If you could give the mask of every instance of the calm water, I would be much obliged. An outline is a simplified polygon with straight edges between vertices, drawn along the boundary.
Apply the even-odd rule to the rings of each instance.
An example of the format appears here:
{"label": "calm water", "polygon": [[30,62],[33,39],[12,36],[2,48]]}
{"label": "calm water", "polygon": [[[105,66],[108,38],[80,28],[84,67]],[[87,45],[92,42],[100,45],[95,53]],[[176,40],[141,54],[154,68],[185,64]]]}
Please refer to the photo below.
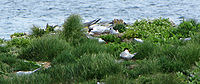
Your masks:
{"label": "calm water", "polygon": [[44,0],[1,0],[0,3],[0,38],[3,38],[8,39],[10,34],[14,33],[15,32],[29,32],[33,24],[39,26],[43,27],[48,23],[52,25],[57,25],[55,24],[61,25],[68,16],[73,13],[81,15],[85,21],[89,21],[98,18],[102,18],[103,21],[110,21],[114,19],[115,18],[122,19],[127,22],[131,22],[131,23],[138,19],[148,18],[150,19],[159,17],[170,18],[177,24],[180,22],[180,17],[193,18],[197,19],[198,21],[200,18],[200,0],[97,0]]}

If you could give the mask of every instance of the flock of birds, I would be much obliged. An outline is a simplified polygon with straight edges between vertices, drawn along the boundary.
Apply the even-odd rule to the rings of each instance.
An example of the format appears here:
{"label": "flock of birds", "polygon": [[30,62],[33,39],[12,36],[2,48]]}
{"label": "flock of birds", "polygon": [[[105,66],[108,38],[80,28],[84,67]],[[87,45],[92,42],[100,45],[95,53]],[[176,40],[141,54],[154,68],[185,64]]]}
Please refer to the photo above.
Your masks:
{"label": "flock of birds", "polygon": [[[85,26],[88,27],[89,31],[88,29],[88,34],[86,36],[90,39],[96,39],[101,43],[105,43],[105,41],[101,38],[96,38],[92,36],[97,35],[98,35],[106,33],[107,34],[119,34],[119,31],[118,30],[114,30],[113,28],[115,25],[116,24],[120,24],[118,23],[125,24],[127,23],[123,22],[123,20],[114,19],[112,22],[102,23],[96,24],[102,19],[97,19],[95,20],[94,20],[90,22],[85,23]],[[133,58],[137,53],[131,54],[128,49],[129,48],[125,48],[123,52],[121,52],[120,57],[123,59],[129,60]],[[135,41],[140,42],[141,42],[142,44],[143,40],[136,38],[134,38]]]}
{"label": "flock of birds", "polygon": [[[107,23],[103,23],[97,24],[97,22],[98,22],[102,19],[97,19],[86,23],[84,23],[85,28],[86,27],[88,27],[88,33],[86,34],[87,38],[91,39],[95,39],[99,41],[99,43],[105,43],[105,41],[101,38],[93,37],[96,35],[105,34],[103,33],[112,34],[119,34],[119,31],[118,30],[114,30],[113,28],[116,22],[117,24],[118,22],[121,23],[126,24],[122,21],[124,20],[120,20],[116,19],[114,21]],[[129,48],[125,48],[123,52],[120,53],[120,57],[123,59],[127,60],[131,60],[137,53],[135,53],[131,54],[128,49]],[[19,71],[15,73],[18,75],[22,75],[31,74],[43,68],[38,68],[38,69],[31,71]],[[136,38],[133,39],[138,42],[143,43],[143,40]],[[191,40],[191,38],[180,38],[180,40],[185,40],[183,41]]]}

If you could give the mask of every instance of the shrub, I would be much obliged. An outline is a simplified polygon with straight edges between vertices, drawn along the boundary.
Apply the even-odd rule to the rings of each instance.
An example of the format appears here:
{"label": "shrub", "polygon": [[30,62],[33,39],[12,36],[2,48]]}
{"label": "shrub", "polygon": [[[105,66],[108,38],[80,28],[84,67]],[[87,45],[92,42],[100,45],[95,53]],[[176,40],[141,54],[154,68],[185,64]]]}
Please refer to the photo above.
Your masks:
{"label": "shrub", "polygon": [[121,41],[121,39],[114,35],[109,34],[107,35],[103,35],[99,37],[102,38],[104,41],[109,42],[113,42],[120,43]]}
{"label": "shrub", "polygon": [[15,33],[9,36],[12,38],[15,37],[21,37],[26,35],[26,33]]}
{"label": "shrub", "polygon": [[83,31],[80,31],[83,29],[83,25],[81,17],[78,15],[73,15],[75,14],[71,15],[70,15],[66,21],[64,22],[63,27],[64,27],[63,32],[64,38],[66,38],[66,40],[70,42],[70,40],[73,44],[74,41],[78,41],[78,40],[82,35],[83,37]]}
{"label": "shrub", "polygon": [[127,30],[122,37],[123,39],[126,38],[128,39],[140,37],[137,33],[138,32],[133,29],[127,29]]}
{"label": "shrub", "polygon": [[129,26],[129,28],[122,37],[125,38],[147,38],[151,37],[155,38],[151,40],[153,40],[153,42],[158,43],[166,43],[164,42],[168,40],[168,39],[173,37],[173,33],[171,32],[175,29],[174,28],[170,21],[168,20],[170,19],[166,19],[158,18],[160,19],[148,20],[144,20],[138,21],[138,20],[131,26]]}
{"label": "shrub", "polygon": [[44,36],[40,38],[37,38],[33,39],[27,47],[22,49],[22,52],[21,52],[19,57],[22,58],[30,60],[34,60],[41,61],[41,60],[46,61],[44,60],[48,61],[47,60],[49,61],[56,57],[59,53],[66,49],[70,49],[70,45],[64,40],[59,39],[59,37],[55,35],[46,35],[48,36]]}
{"label": "shrub", "polygon": [[13,38],[9,43],[8,41],[9,45],[19,47],[25,47],[30,43],[30,39],[26,38],[28,39],[24,38]]}
{"label": "shrub", "polygon": [[118,30],[121,34],[122,33],[127,30],[126,29],[126,28],[124,24],[117,24],[113,27],[114,30]]}
{"label": "shrub", "polygon": [[178,78],[184,82],[186,82],[190,84],[199,84],[200,82],[200,75],[199,77],[200,73],[199,70],[200,72],[200,62],[196,62],[195,64],[197,65],[191,69],[185,71],[183,75],[183,72],[177,72]]}
{"label": "shrub", "polygon": [[199,27],[200,24],[195,21],[196,20],[190,19],[192,20],[184,21],[178,25],[178,27],[173,31],[174,35],[175,33],[178,38],[183,38],[190,37],[196,33],[197,32],[199,32],[200,26]]}
{"label": "shrub", "polygon": [[40,37],[45,34],[45,30],[43,29],[38,28],[40,27],[35,26],[34,25],[32,29],[31,27],[32,32],[32,36],[36,37]]}
{"label": "shrub", "polygon": [[54,32],[54,30],[57,26],[58,25],[54,26],[51,26],[47,24],[45,30],[46,33]]}

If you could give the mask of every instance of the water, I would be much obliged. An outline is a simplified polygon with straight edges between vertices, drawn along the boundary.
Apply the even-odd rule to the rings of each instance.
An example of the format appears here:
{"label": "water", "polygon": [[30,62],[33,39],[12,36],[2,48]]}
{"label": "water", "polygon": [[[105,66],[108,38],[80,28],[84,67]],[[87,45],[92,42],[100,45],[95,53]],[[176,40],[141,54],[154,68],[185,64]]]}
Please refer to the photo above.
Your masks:
{"label": "water", "polygon": [[1,0],[0,3],[0,38],[2,38],[9,39],[9,35],[10,35],[16,32],[29,32],[31,27],[34,25],[32,24],[43,27],[48,23],[51,25],[56,25],[56,24],[60,25],[63,24],[64,20],[71,14],[80,14],[85,21],[89,21],[98,18],[102,18],[102,21],[110,21],[116,18],[117,19],[122,19],[126,22],[131,22],[132,24],[135,20],[140,19],[144,19],[149,18],[149,19],[161,17],[168,18],[172,19],[177,25],[180,21],[180,17],[193,18],[197,19],[198,21],[200,18],[200,1],[198,0],[97,0],[44,0]]}

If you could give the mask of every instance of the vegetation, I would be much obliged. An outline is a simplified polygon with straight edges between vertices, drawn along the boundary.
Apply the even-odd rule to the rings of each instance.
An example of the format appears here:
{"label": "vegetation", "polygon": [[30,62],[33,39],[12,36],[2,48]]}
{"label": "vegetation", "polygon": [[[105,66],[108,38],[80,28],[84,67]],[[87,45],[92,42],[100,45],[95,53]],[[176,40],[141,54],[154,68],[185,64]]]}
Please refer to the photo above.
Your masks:
{"label": "vegetation", "polygon": [[[16,33],[12,35],[13,39],[6,41],[0,38],[0,83],[5,84],[28,84],[26,83],[35,84],[79,84],[77,83],[86,84],[96,84],[97,82],[109,84],[180,84],[196,84],[200,83],[200,59],[200,23],[193,20],[184,21],[175,27],[169,19],[164,19],[160,18],[152,20],[139,20],[130,25],[116,25],[114,29],[118,30],[123,32],[123,36],[106,34],[99,37],[106,41],[106,44],[103,44],[94,39],[89,39],[85,37],[83,29],[83,24],[79,15],[70,15],[63,24],[63,30],[59,31],[54,30],[56,26],[47,25],[45,29],[41,29],[35,26],[32,29],[31,35],[27,35],[23,33]],[[137,52],[133,59],[129,60],[122,60],[118,55],[126,48],[128,48],[131,54]],[[21,75],[15,73],[19,71],[33,71],[41,67],[41,69],[31,74]],[[37,62],[47,62],[51,63],[51,67],[45,68]],[[144,41],[142,43],[133,41],[134,38],[140,38]],[[184,38],[192,38],[189,40],[184,40]],[[131,41],[123,41],[127,39]]]}
{"label": "vegetation", "polygon": [[126,29],[126,28],[124,24],[117,24],[113,27],[114,30],[118,30],[121,34],[122,33],[127,30]]}

